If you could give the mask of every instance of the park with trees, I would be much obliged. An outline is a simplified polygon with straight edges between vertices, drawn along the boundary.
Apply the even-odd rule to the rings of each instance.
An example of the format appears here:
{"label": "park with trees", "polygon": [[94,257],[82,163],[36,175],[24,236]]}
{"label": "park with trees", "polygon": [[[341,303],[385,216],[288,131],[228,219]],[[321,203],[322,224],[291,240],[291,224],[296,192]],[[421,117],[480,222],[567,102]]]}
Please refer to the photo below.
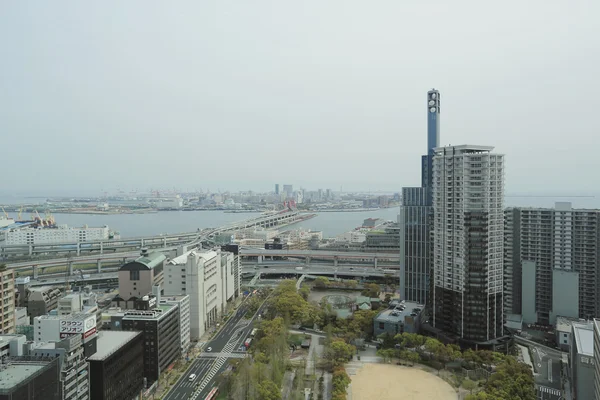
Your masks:
{"label": "park with trees", "polygon": [[[249,351],[251,356],[237,362],[227,382],[229,398],[238,400],[257,399],[277,400],[282,398],[282,387],[291,385],[290,399],[304,399],[303,387],[312,383],[319,387],[314,400],[323,399],[323,370],[332,373],[332,396],[333,400],[345,400],[350,378],[343,367],[358,352],[354,344],[357,339],[372,340],[378,347],[377,353],[385,363],[394,363],[410,367],[417,366],[441,376],[440,371],[444,371],[443,377],[470,400],[489,400],[510,399],[533,400],[535,396],[533,376],[529,367],[516,361],[514,357],[489,351],[463,350],[453,344],[445,344],[434,338],[411,333],[383,334],[376,338],[373,334],[373,321],[378,312],[373,310],[358,310],[347,318],[338,318],[331,305],[324,301],[317,303],[308,301],[311,288],[306,285],[297,290],[295,280],[284,280],[274,289],[265,289],[261,296],[251,300],[251,308],[255,312],[266,298],[266,307],[255,341]],[[290,362],[292,344],[290,332],[291,327],[299,325],[324,330],[323,355],[313,363],[315,371],[305,372],[306,360],[303,366]],[[378,287],[365,285],[362,290],[374,294],[380,291]],[[292,377],[290,382],[284,382],[287,370]]]}

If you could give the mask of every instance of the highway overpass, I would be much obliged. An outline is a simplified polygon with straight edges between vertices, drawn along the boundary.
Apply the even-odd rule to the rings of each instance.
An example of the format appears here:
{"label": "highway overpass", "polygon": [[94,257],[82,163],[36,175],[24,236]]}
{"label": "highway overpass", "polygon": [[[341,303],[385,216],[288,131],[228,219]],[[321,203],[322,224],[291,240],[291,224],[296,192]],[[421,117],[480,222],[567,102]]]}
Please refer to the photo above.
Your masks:
{"label": "highway overpass", "polygon": [[256,260],[259,265],[266,261],[279,259],[284,257],[290,259],[304,259],[306,265],[310,265],[313,261],[331,260],[334,266],[338,266],[341,263],[350,261],[351,262],[370,265],[376,268],[383,264],[390,265],[399,265],[399,261],[400,257],[399,253],[367,252],[361,252],[321,250],[269,250],[244,247],[240,249],[240,254],[243,258]]}
{"label": "highway overpass", "polygon": [[[259,274],[267,279],[269,275],[296,275],[327,276],[347,278],[360,278],[377,277],[382,278],[388,276],[399,277],[399,271],[387,269],[374,269],[370,267],[360,267],[340,266],[336,267],[328,265],[316,265],[309,267],[299,267],[292,265],[262,266],[261,267],[251,266],[243,266],[242,270],[243,274],[250,274],[255,276]],[[82,271],[85,277],[83,280],[80,276],[76,274],[67,278],[57,273],[47,277],[42,275],[29,281],[32,286],[63,285],[68,278],[70,282],[76,282],[97,283],[101,281],[114,280],[118,278],[118,272],[98,273],[90,273],[90,271]]]}
{"label": "highway overpass", "polygon": [[254,227],[270,228],[288,225],[305,219],[311,215],[291,210],[287,210],[268,214],[261,214],[260,216],[229,224],[218,228],[208,228],[192,232],[139,237],[125,238],[77,243],[64,243],[29,245],[0,245],[0,258],[12,258],[20,256],[51,255],[71,253],[77,256],[84,254],[101,254],[123,252],[130,250],[137,250],[143,247],[152,249],[172,247],[183,245],[193,246],[212,239],[216,234]]}

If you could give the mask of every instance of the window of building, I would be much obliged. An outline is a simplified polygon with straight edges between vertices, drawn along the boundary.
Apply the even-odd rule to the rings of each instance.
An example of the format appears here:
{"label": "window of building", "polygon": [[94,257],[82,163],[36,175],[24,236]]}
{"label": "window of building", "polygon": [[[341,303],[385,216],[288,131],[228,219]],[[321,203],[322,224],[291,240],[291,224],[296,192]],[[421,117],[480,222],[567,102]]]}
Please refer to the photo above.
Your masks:
{"label": "window of building", "polygon": [[139,271],[135,270],[131,270],[133,271],[130,271],[130,279],[131,281],[135,281],[140,280],[140,276]]}
{"label": "window of building", "polygon": [[384,323],[383,322],[379,322],[379,329],[384,329]]}

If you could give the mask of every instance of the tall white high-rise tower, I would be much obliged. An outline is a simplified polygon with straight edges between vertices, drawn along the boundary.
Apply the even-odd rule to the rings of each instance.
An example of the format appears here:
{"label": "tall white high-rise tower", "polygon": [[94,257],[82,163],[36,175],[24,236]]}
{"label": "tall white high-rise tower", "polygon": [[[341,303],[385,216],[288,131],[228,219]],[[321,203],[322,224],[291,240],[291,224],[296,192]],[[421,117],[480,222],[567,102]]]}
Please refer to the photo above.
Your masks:
{"label": "tall white high-rise tower", "polygon": [[503,336],[503,269],[504,223],[503,203],[504,199],[504,156],[492,153],[493,147],[484,146],[462,145],[435,148],[433,162],[433,267],[434,271],[433,314],[433,325],[451,336],[464,342],[482,343]]}

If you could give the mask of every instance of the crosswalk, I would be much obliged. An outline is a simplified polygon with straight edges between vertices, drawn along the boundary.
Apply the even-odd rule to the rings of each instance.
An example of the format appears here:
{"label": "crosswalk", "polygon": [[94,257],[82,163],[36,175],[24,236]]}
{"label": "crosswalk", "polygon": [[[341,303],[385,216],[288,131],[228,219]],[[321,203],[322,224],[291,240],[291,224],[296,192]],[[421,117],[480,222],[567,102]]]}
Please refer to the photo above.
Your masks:
{"label": "crosswalk", "polygon": [[220,357],[229,358],[237,358],[239,359],[244,358],[248,355],[245,353],[238,352],[232,353],[219,352],[217,353],[202,353],[198,356],[201,358],[222,358]]}
{"label": "crosswalk", "polygon": [[559,389],[552,388],[545,386],[538,386],[537,395],[538,400],[559,400],[563,399],[562,395],[562,391]]}
{"label": "crosswalk", "polygon": [[[215,360],[212,366],[197,389],[191,397],[190,400],[196,400],[211,381],[227,361],[230,358],[242,358],[246,355],[243,354],[239,357],[233,351],[236,347],[240,339],[237,335],[233,335],[224,347],[221,352],[215,353],[202,353],[200,357],[211,357],[211,355],[215,355]],[[236,331],[243,329],[247,324],[242,325],[238,324]]]}

